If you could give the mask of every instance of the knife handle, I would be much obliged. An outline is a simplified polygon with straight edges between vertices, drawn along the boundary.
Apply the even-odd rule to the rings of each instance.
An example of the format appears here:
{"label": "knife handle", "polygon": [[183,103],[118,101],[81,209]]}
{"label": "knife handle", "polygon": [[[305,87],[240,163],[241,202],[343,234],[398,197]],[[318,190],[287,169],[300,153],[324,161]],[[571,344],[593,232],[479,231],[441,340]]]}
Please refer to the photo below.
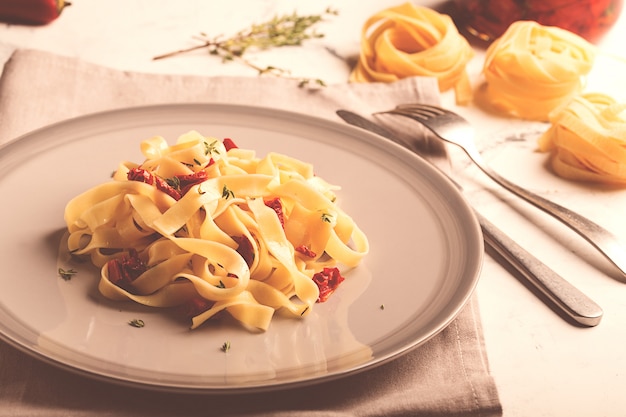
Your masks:
{"label": "knife handle", "polygon": [[562,311],[578,323],[585,326],[595,326],[599,324],[604,311],[596,303],[575,287],[516,243],[499,229],[477,212],[476,214],[483,232],[485,242],[499,254],[536,288],[546,296]]}

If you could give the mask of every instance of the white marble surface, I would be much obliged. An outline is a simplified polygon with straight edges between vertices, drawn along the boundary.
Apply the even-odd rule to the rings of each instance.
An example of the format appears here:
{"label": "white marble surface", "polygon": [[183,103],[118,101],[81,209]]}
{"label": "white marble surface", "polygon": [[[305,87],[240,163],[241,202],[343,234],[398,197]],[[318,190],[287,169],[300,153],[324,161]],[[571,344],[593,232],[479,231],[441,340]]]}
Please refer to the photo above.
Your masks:
{"label": "white marble surface", "polygon": [[[487,256],[478,290],[488,355],[506,416],[621,416],[626,414],[626,348],[626,283],[620,282],[610,264],[587,243],[564,226],[498,188],[475,169],[459,151],[451,149],[457,174],[467,191],[467,196],[481,212],[547,264],[580,288],[603,307],[605,315],[600,325],[594,328],[581,328],[573,326],[554,313],[520,282],[491,258]],[[199,32],[228,35],[272,16],[297,10],[301,13],[318,13],[328,6],[338,9],[340,14],[319,26],[325,37],[300,47],[266,52],[251,57],[261,66],[271,65],[288,69],[296,76],[320,78],[329,83],[346,83],[350,68],[349,59],[357,55],[361,25],[372,13],[401,2],[386,0],[335,0],[326,4],[311,0],[288,1],[236,0],[221,2],[182,0],[171,2],[148,0],[75,0],[59,19],[47,26],[31,27],[0,24],[0,41],[23,47],[46,50],[119,69],[159,73],[256,76],[254,71],[238,63],[224,63],[202,50],[168,59],[153,62],[152,56],[193,45],[192,37]],[[555,177],[545,167],[546,155],[535,152],[536,132],[544,126],[523,122],[515,123],[487,116],[472,106],[456,109],[477,125],[479,145],[488,161],[505,177],[577,211],[611,230],[626,242],[626,222],[622,218],[626,203],[626,190],[576,184]],[[601,54],[589,80],[589,89],[607,92],[626,101],[626,53],[622,45],[626,36],[626,14],[599,45]],[[473,81],[479,83],[482,52],[478,50],[469,68]],[[445,105],[454,107],[451,93],[443,96]],[[439,2],[424,0],[416,3],[431,5]]]}

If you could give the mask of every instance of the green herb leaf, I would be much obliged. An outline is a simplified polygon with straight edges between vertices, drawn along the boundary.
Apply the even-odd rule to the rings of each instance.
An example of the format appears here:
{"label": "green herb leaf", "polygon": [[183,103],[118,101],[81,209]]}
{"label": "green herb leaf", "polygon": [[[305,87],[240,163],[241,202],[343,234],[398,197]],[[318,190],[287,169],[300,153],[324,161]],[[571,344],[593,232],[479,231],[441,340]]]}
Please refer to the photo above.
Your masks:
{"label": "green herb leaf", "polygon": [[145,326],[145,322],[143,320],[139,319],[133,319],[128,322],[128,323],[130,326],[138,328],[141,328]]}
{"label": "green herb leaf", "polygon": [[230,341],[225,341],[227,342],[224,342],[220,349],[222,352],[226,353],[230,350],[231,346]]}
{"label": "green herb leaf", "polygon": [[67,281],[72,279],[71,278],[76,274],[77,274],[77,271],[73,269],[70,269],[66,270],[62,268],[58,268],[58,273],[61,278]]}
{"label": "green herb leaf", "polygon": [[327,213],[322,213],[321,218],[323,222],[331,223],[332,221],[333,216],[331,214]]}
{"label": "green herb leaf", "polygon": [[204,141],[203,142],[205,150],[205,156],[207,156],[213,153],[214,152],[216,152],[216,147],[217,141],[214,141],[209,144],[208,142]]}
{"label": "green herb leaf", "polygon": [[180,191],[180,179],[177,177],[176,176],[169,178],[165,179],[165,180],[169,186],[178,191]]}
{"label": "green herb leaf", "polygon": [[229,189],[226,185],[224,185],[222,191],[222,198],[226,199],[226,200],[231,197],[234,198],[235,196],[233,191]]}

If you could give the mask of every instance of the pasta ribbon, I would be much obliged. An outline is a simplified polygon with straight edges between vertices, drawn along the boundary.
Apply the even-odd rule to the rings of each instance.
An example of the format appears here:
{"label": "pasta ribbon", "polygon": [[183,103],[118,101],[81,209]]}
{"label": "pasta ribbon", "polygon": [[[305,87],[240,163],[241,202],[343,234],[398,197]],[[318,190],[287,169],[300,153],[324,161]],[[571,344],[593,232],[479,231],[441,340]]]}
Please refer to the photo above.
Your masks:
{"label": "pasta ribbon", "polygon": [[357,65],[349,77],[352,82],[391,82],[411,76],[425,76],[437,78],[440,91],[446,91],[454,87],[458,104],[464,104],[470,101],[472,92],[465,66],[475,54],[467,40],[461,35],[450,17],[428,8],[406,3],[399,6],[386,9],[377,13],[368,19],[362,29],[360,57]]}
{"label": "pasta ribbon", "polygon": [[[337,187],[316,176],[312,164],[278,153],[271,153],[259,159],[253,150],[239,149],[232,140],[219,140],[191,131],[180,136],[175,144],[170,146],[164,138],[158,136],[142,141],[140,147],[145,159],[142,163],[122,162],[110,181],[98,185],[73,198],[65,208],[65,221],[69,232],[68,249],[73,255],[87,257],[100,269],[99,292],[111,300],[125,300],[157,308],[177,307],[187,313],[193,329],[224,311],[247,328],[266,330],[277,309],[299,318],[309,314],[315,303],[320,301],[321,281],[315,276],[332,268],[338,273],[357,266],[370,249],[367,238],[354,222],[336,203]],[[325,287],[324,294],[336,290]]]}
{"label": "pasta ribbon", "polygon": [[601,183],[626,185],[626,103],[619,103],[609,95],[598,93],[587,93],[576,97],[567,104],[553,111],[550,116],[551,127],[539,138],[539,151],[551,152],[550,163],[556,174],[568,179]]}
{"label": "pasta ribbon", "polygon": [[487,50],[483,69],[486,85],[476,99],[499,112],[516,117],[530,120],[547,121],[551,111],[568,101],[583,89],[583,76],[589,73],[595,59],[596,50],[589,42],[569,31],[556,27],[544,26],[532,21],[519,21],[512,24],[504,34],[493,42]]}

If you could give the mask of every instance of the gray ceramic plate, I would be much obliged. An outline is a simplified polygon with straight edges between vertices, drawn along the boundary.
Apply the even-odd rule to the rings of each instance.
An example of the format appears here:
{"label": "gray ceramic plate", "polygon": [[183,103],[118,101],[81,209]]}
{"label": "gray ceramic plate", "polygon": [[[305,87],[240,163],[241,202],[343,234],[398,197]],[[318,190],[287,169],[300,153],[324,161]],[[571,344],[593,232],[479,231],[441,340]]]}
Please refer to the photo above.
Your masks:
{"label": "gray ceramic plate", "polygon": [[[256,107],[203,104],[185,104],[133,108],[76,118],[30,133],[0,148],[0,182],[2,235],[0,250],[0,334],[3,340],[45,361],[97,378],[158,389],[209,392],[264,390],[323,381],[357,372],[393,359],[423,343],[445,328],[466,304],[478,281],[483,252],[481,229],[467,203],[450,182],[416,156],[386,140],[348,126],[308,116]],[[346,275],[346,280],[328,302],[316,305],[313,313],[303,320],[276,317],[266,333],[252,333],[230,323],[212,323],[193,331],[164,312],[102,298],[97,291],[97,271],[87,265],[78,266],[79,273],[67,282],[58,276],[58,249],[64,229],[63,215],[66,202],[77,194],[108,179],[120,160],[142,161],[138,142],[154,135],[165,136],[171,143],[181,134],[193,128],[208,136],[233,138],[240,147],[254,149],[260,157],[273,150],[314,164],[316,174],[343,188],[338,193],[339,203],[367,234],[372,249],[361,265]],[[138,330],[127,323],[134,318],[141,318],[147,325]],[[219,349],[228,340],[232,348],[226,354]]]}

